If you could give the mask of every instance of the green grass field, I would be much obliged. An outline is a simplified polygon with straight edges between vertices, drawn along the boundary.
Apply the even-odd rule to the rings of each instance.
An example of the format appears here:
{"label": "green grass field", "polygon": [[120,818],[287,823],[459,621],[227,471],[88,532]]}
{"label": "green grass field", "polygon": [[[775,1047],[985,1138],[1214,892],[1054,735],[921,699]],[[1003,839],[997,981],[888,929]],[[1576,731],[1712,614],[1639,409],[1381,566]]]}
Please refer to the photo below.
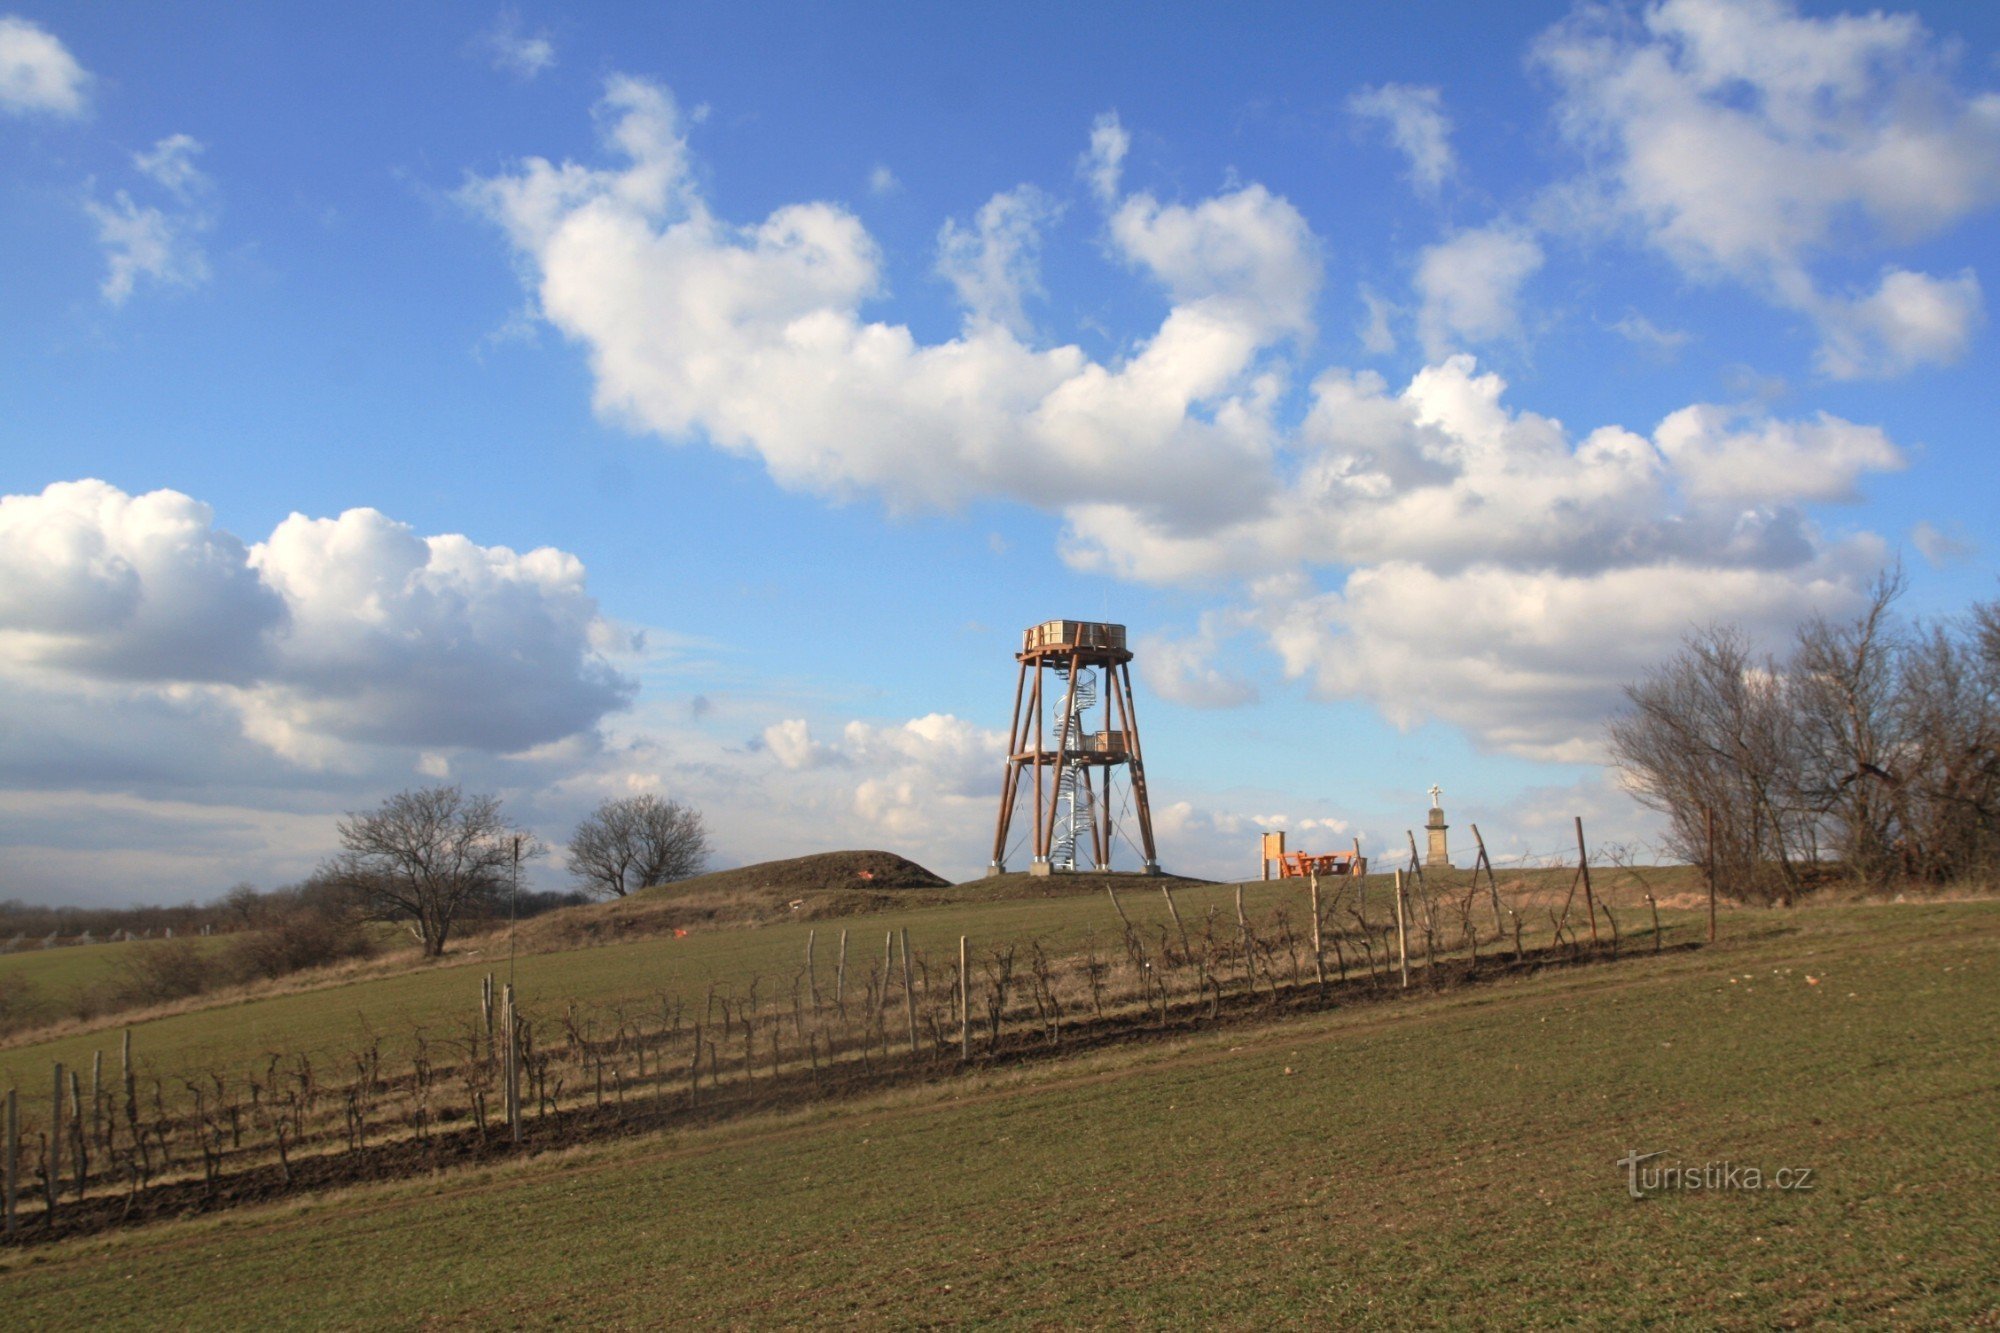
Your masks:
{"label": "green grass field", "polygon": [[[2000,904],[1973,903],[1738,914],[1721,944],[1111,1052],[866,1099],[811,1113],[610,1144],[567,1155],[50,1246],[10,1256],[0,1271],[0,1314],[10,1324],[153,1325],[163,1309],[188,1326],[632,1327],[695,1323],[1334,1325],[1772,1327],[1827,1320],[1903,1327],[2000,1323],[1993,1255],[2000,1246],[2000,1055],[1991,1028],[2000,979]],[[1668,1153],[1659,1161],[1813,1168],[1811,1192],[1664,1192],[1633,1202],[1617,1159],[1633,1150]]]}
{"label": "green grass field", "polygon": [[[94,992],[101,993],[116,981],[121,965],[137,949],[148,947],[144,941],[73,945],[43,950],[33,941],[0,956],[0,992],[17,982],[26,990],[12,992],[6,1018],[10,1027],[53,1022],[74,1015],[79,997]],[[207,949],[222,946],[223,940],[194,937],[196,947]]]}
{"label": "green grass field", "polygon": [[[514,967],[519,994],[531,1012],[551,1013],[570,1002],[599,1007],[652,1005],[664,989],[693,999],[711,983],[739,993],[760,978],[765,998],[787,989],[803,965],[808,930],[816,930],[816,972],[829,986],[842,929],[848,930],[850,975],[860,977],[881,960],[885,930],[909,928],[914,950],[938,958],[955,955],[960,934],[977,946],[1039,938],[1052,946],[1070,947],[1093,935],[1111,949],[1122,928],[1105,894],[989,900],[976,882],[962,902],[830,920],[726,929],[519,956]],[[335,1062],[379,1037],[386,1055],[396,1059],[420,1027],[435,1039],[456,1036],[476,1014],[482,974],[507,975],[506,938],[490,935],[465,944],[443,961],[409,971],[311,990],[197,1007],[135,1025],[135,1049],[147,1072],[158,1074],[249,1071],[273,1053],[305,1053],[321,1064]],[[110,1027],[49,1040],[25,1040],[0,1049],[0,1086],[39,1087],[52,1061],[87,1067],[93,1051],[116,1053],[120,1029]],[[1303,880],[1253,883],[1246,888],[1246,909],[1262,918],[1282,907],[1300,929],[1310,914]],[[1177,889],[1177,908],[1192,931],[1210,910],[1233,921],[1234,885]],[[1126,914],[1150,938],[1170,920],[1161,894],[1140,888],[1119,895]],[[1386,875],[1367,878],[1371,918],[1384,920],[1390,894]],[[1524,910],[1530,940],[1548,933],[1547,924]],[[1664,914],[1691,936],[1695,915],[1686,911]],[[1629,930],[1643,924],[1629,904],[1622,909]],[[1628,903],[1639,890],[1628,885],[1609,894]],[[1331,880],[1322,888],[1330,916],[1334,890]],[[1655,874],[1662,884],[1678,883],[1672,871]],[[1566,884],[1568,872],[1550,872],[1551,883]]]}
{"label": "green grass field", "polygon": [[[525,1005],[551,1010],[570,1000],[597,1005],[648,1004],[663,988],[691,996],[711,983],[741,990],[761,976],[768,995],[802,968],[808,930],[817,930],[815,969],[830,986],[841,930],[848,930],[851,974],[862,977],[881,957],[885,929],[909,927],[917,951],[954,956],[961,933],[980,943],[1031,938],[1070,942],[1095,932],[1109,941],[1120,928],[1107,898],[1089,895],[1048,899],[980,900],[828,921],[696,932],[684,938],[660,937],[518,957],[513,970]],[[208,1005],[136,1025],[134,1043],[142,1058],[160,1071],[247,1068],[269,1052],[302,1052],[332,1060],[378,1036],[395,1049],[419,1026],[446,1037],[477,1013],[480,978],[488,969],[507,976],[507,949],[503,934],[471,942],[437,964],[396,975],[225,1005]],[[50,1061],[87,1062],[93,1050],[115,1050],[119,1031],[107,1030],[0,1049],[0,1083],[37,1086]],[[1233,889],[1218,886],[1179,895],[1180,908],[1190,922],[1211,905],[1233,913]],[[1157,894],[1125,894],[1122,900],[1135,922],[1166,922],[1166,908]],[[1303,898],[1292,883],[1252,886],[1247,901],[1259,909]]]}

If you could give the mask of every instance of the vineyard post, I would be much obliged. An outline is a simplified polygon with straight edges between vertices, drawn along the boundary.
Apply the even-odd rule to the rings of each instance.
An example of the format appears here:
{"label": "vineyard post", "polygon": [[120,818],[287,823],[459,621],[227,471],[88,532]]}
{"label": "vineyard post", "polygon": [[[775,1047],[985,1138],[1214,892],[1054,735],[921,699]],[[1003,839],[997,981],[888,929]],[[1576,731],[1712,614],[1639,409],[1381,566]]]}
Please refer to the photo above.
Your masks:
{"label": "vineyard post", "polygon": [[99,1049],[93,1051],[93,1060],[91,1084],[91,1133],[93,1142],[103,1143],[103,1132],[101,1125],[103,1052]]}
{"label": "vineyard post", "polygon": [[1404,884],[1404,872],[1398,869],[1394,872],[1394,890],[1399,970],[1402,988],[1407,990],[1409,983],[1407,956],[1407,933]]}
{"label": "vineyard post", "polygon": [[1579,856],[1579,870],[1586,900],[1586,904],[1590,917],[1594,946],[1599,942],[1597,923],[1597,912],[1593,892],[1587,851],[1585,845],[1582,821],[1580,816],[1574,816]]}
{"label": "vineyard post", "polygon": [[1312,919],[1312,942],[1316,980],[1320,993],[1324,994],[1326,981],[1323,958],[1320,890],[1317,874],[1313,873],[1310,880]]}
{"label": "vineyard post", "polygon": [[816,935],[816,928],[809,928],[805,949],[805,968],[807,975],[809,991],[813,1002],[816,1018],[819,1012],[820,1002],[814,960],[814,950]]}
{"label": "vineyard post", "polygon": [[84,1132],[80,1077],[73,1068],[69,1075],[70,1105],[69,1113],[72,1138],[73,1171],[77,1198],[80,1203],[84,1199],[88,1169],[88,1150],[84,1140]]}
{"label": "vineyard post", "polygon": [[1476,883],[1478,871],[1483,868],[1486,874],[1488,887],[1495,918],[1496,932],[1504,933],[1504,924],[1502,918],[1502,907],[1492,866],[1483,838],[1475,823],[1470,825],[1477,847],[1477,858],[1474,869]]}
{"label": "vineyard post", "polygon": [[17,1205],[19,1170],[19,1111],[17,1090],[10,1088],[6,1096],[5,1136],[4,1226],[6,1234],[13,1235],[17,1230]]}
{"label": "vineyard post", "polygon": [[48,1225],[53,1229],[58,1198],[61,1155],[62,1131],[64,1122],[63,1101],[65,1072],[62,1063],[56,1062],[54,1068],[51,1119],[47,1138],[46,1181]]}
{"label": "vineyard post", "polygon": [[960,940],[959,957],[959,1013],[961,1032],[961,1061],[969,1059],[969,986],[968,967],[969,959],[968,938],[962,935]]}
{"label": "vineyard post", "polygon": [[1243,885],[1239,882],[1235,888],[1235,907],[1239,936],[1239,948],[1242,958],[1244,977],[1247,989],[1254,991],[1254,981],[1250,953],[1248,924],[1243,901]]}
{"label": "vineyard post", "polygon": [[128,1027],[123,1031],[121,1045],[121,1080],[124,1093],[127,1122],[133,1140],[132,1152],[143,1160],[137,1123],[136,1074],[133,1066],[132,1049],[132,1030]]}
{"label": "vineyard post", "polygon": [[902,970],[910,1052],[914,1059],[918,1049],[918,1032],[907,927],[901,929]]}
{"label": "vineyard post", "polygon": [[520,1102],[519,1020],[516,1008],[514,986],[508,982],[503,991],[503,1025],[506,1040],[504,1074],[506,1082],[505,1099],[512,1144],[519,1145],[522,1141],[522,1118]]}
{"label": "vineyard post", "polygon": [[1162,884],[1162,892],[1169,910],[1170,915],[1182,944],[1184,965],[1191,952],[1186,931],[1177,909],[1170,885]]}
{"label": "vineyard post", "polygon": [[844,927],[841,932],[836,972],[834,1004],[838,1007],[842,1006],[844,993],[844,978],[847,955],[848,932]]}

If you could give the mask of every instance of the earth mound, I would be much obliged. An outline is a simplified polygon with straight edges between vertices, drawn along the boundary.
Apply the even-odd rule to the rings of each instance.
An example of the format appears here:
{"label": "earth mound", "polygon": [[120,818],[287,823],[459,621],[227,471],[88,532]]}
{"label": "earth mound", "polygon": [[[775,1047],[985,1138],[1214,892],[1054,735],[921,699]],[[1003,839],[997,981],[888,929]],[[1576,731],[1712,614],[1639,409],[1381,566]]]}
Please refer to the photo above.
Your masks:
{"label": "earth mound", "polygon": [[949,889],[949,881],[907,858],[878,849],[820,853],[717,871],[681,881],[653,886],[625,898],[561,910],[536,918],[520,927],[522,945],[536,949],[559,949],[652,936],[792,920],[845,916],[899,906],[922,905],[949,900],[937,891]]}

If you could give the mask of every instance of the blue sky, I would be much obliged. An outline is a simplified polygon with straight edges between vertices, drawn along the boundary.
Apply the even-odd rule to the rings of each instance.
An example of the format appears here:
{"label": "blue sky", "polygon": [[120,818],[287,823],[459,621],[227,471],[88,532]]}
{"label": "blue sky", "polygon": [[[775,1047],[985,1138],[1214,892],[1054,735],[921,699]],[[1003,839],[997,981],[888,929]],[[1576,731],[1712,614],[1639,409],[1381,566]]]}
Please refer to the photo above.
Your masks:
{"label": "blue sky", "polygon": [[2000,14],[1958,4],[1848,12],[1835,5],[1682,0],[1655,6],[1174,7],[549,6],[0,8],[0,897],[86,902],[179,898],[299,876],[330,850],[335,815],[446,777],[492,791],[552,842],[604,796],[658,789],[706,809],[725,861],[879,844],[964,876],[985,864],[1019,629],[1053,615],[1130,625],[1164,861],[1197,874],[1247,866],[1258,826],[1382,850],[1420,820],[1428,784],[1509,853],[1554,850],[1572,813],[1605,839],[1643,841],[1650,824],[1601,765],[1601,724],[1628,680],[1695,623],[1735,619],[1774,643],[1804,614],[1845,610],[1884,561],[1903,559],[1917,615],[1994,596],[1991,310],[2000,181]]}

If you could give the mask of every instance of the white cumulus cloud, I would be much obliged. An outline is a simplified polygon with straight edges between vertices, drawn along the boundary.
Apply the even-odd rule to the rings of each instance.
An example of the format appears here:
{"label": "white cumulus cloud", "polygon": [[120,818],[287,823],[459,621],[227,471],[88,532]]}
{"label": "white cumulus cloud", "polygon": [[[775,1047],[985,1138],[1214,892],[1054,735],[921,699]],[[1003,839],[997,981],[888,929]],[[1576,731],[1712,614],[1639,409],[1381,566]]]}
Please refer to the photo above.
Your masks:
{"label": "white cumulus cloud", "polygon": [[1821,370],[1836,377],[1892,374],[1958,357],[1976,320],[1980,292],[1970,273],[1949,279],[1892,270],[1870,297],[1843,297],[1820,274],[1829,258],[1862,247],[1906,244],[1950,229],[2000,199],[2000,94],[1964,92],[1954,81],[1954,49],[1934,38],[1915,16],[1881,12],[1805,17],[1787,0],[1668,0],[1647,7],[1636,22],[1607,7],[1584,7],[1543,36],[1535,57],[1561,90],[1557,116],[1564,131],[1601,163],[1578,187],[1559,193],[1580,221],[1629,225],[1692,277],[1735,279],[1819,323]]}
{"label": "white cumulus cloud", "polygon": [[1428,354],[1435,359],[1470,345],[1517,337],[1521,331],[1518,309],[1522,286],[1545,262],[1539,243],[1525,231],[1502,223],[1466,230],[1421,251],[1415,281],[1421,304],[1417,325]]}
{"label": "white cumulus cloud", "polygon": [[[948,505],[995,495],[1044,506],[1108,495],[1203,525],[1258,502],[1256,478],[1268,453],[1273,383],[1259,371],[1267,348],[1306,324],[1319,271],[1297,210],[1256,186],[1192,206],[1164,205],[1144,195],[1112,203],[1112,234],[1126,257],[1157,275],[1177,301],[1157,333],[1118,364],[1098,363],[1076,346],[1033,347],[998,320],[977,321],[955,340],[924,344],[905,326],[869,321],[861,313],[882,287],[877,245],[854,215],[830,202],[786,204],[758,223],[734,224],[714,216],[690,172],[682,118],[665,88],[623,76],[610,81],[601,110],[608,145],[623,161],[607,168],[529,159],[507,173],[469,183],[463,197],[504,228],[530,275],[540,313],[589,352],[601,414],[673,440],[701,440],[759,457],[781,484],[839,495],[872,491],[897,506]],[[1019,263],[997,266],[1018,280]]]}
{"label": "white cumulus cloud", "polygon": [[0,673],[39,691],[93,697],[147,696],[237,718],[242,734],[276,753],[319,762],[344,744],[513,752],[592,730],[605,715],[629,704],[634,688],[605,655],[632,646],[598,612],[576,557],[548,548],[522,553],[452,535],[425,538],[374,510],[357,508],[333,519],[289,518],[255,546],[215,527],[209,508],[172,490],[133,497],[102,481],[87,480],[0,499]]}
{"label": "white cumulus cloud", "polygon": [[973,225],[968,228],[948,219],[940,231],[938,269],[952,284],[973,324],[997,323],[1022,339],[1033,335],[1025,309],[1026,300],[1044,295],[1037,266],[1041,228],[1059,215],[1061,209],[1052,198],[1030,184],[994,196],[980,208]]}
{"label": "white cumulus cloud", "polygon": [[1421,193],[1435,195],[1456,171],[1456,157],[1450,141],[1452,122],[1443,109],[1441,93],[1437,87],[1390,83],[1361,89],[1348,100],[1349,111],[1358,116],[1382,122],[1396,148],[1408,159],[1411,179]]}
{"label": "white cumulus cloud", "polygon": [[41,113],[64,117],[78,117],[86,111],[89,76],[58,38],[34,22],[16,15],[0,16],[0,110],[15,115]]}

